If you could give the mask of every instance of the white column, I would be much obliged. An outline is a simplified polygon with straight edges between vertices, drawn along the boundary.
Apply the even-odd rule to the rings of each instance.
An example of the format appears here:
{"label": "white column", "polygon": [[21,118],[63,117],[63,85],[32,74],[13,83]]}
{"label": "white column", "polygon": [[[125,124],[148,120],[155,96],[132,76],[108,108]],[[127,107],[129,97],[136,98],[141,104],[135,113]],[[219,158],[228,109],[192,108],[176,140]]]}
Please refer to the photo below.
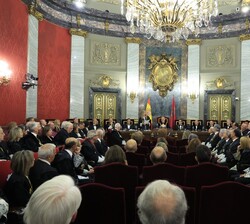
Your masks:
{"label": "white column", "polygon": [[240,107],[240,120],[246,120],[250,118],[250,102],[249,104],[250,98],[249,92],[250,82],[249,76],[250,72],[250,65],[249,61],[250,55],[250,35],[243,35],[240,37],[241,43],[241,88]]}
{"label": "white column", "polygon": [[[38,21],[34,16],[30,15],[29,14],[28,21],[28,53],[27,68],[27,72],[32,74],[36,77],[38,77],[38,26],[39,22]],[[26,118],[29,117],[37,117],[37,93],[38,87],[34,87],[33,89],[32,87],[27,90],[26,99]]]}
{"label": "white column", "polygon": [[70,118],[78,117],[79,118],[84,118],[84,60],[85,42],[85,38],[87,33],[84,31],[79,32],[81,33],[77,33],[69,32],[72,34],[71,41],[71,63],[70,84]]}
{"label": "white column", "polygon": [[[187,119],[200,119],[199,114],[199,104],[200,84],[200,46],[201,40],[189,40],[187,41],[188,47],[188,70],[187,91]],[[195,99],[191,99],[191,94],[196,97],[198,97]]]}
{"label": "white column", "polygon": [[[139,101],[138,97],[139,91],[139,45],[142,41],[138,38],[126,38],[127,48],[127,83],[126,88],[127,88],[126,109],[126,118],[138,119],[139,107]],[[136,96],[133,100],[133,94],[136,94]]]}

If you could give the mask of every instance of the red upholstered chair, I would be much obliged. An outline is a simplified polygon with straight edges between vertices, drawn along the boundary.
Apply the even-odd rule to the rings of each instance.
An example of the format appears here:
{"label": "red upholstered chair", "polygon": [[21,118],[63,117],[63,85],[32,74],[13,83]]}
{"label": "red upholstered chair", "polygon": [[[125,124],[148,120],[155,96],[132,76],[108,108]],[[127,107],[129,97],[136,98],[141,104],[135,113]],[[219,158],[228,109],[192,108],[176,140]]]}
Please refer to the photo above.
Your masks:
{"label": "red upholstered chair", "polygon": [[186,176],[185,185],[188,186],[199,188],[202,186],[207,185],[211,185],[219,183],[228,180],[229,171],[227,167],[207,162],[206,163],[202,163],[197,165],[191,166],[187,166],[186,169]]}
{"label": "red upholstered chair", "polygon": [[99,166],[95,167],[95,182],[105,184],[109,186],[116,187],[123,187],[125,190],[126,205],[127,217],[127,224],[130,224],[134,222],[135,218],[135,188],[138,184],[138,168],[134,166],[127,166],[123,164],[119,163],[110,163],[112,164],[108,164],[101,166]]}
{"label": "red upholstered chair", "polygon": [[248,205],[250,200],[250,187],[236,182],[227,181],[214,185],[201,187],[200,197],[199,216],[199,224],[209,224],[214,223],[212,224],[233,223],[249,223],[249,209]]}
{"label": "red upholstered chair", "polygon": [[179,156],[179,165],[182,166],[188,166],[197,165],[197,160],[196,162],[195,157],[196,153],[194,152],[190,152],[192,153],[181,153]]}
{"label": "red upholstered chair", "polygon": [[186,147],[188,144],[188,140],[186,139],[182,139],[180,140],[176,140],[176,144],[177,150],[179,153],[185,153],[186,151]]}
{"label": "red upholstered chair", "polygon": [[2,190],[5,184],[6,184],[8,175],[12,173],[12,171],[10,167],[10,165],[11,161],[9,160],[5,161],[0,161],[0,187]]}
{"label": "red upholstered chair", "polygon": [[137,166],[138,167],[138,171],[140,175],[142,173],[142,169],[146,164],[146,157],[142,154],[135,153],[131,152],[126,152],[126,156],[128,164],[129,165],[133,166]]}
{"label": "red upholstered chair", "polygon": [[38,158],[38,152],[34,152],[34,159],[37,160]]}
{"label": "red upholstered chair", "polygon": [[125,196],[125,192],[123,188],[114,188],[103,184],[95,183],[91,183],[80,186],[80,190],[82,195],[82,201],[80,206],[78,210],[77,218],[75,224],[89,223],[97,223],[122,224],[126,224],[126,215]]}
{"label": "red upholstered chair", "polygon": [[143,172],[143,183],[144,185],[148,184],[148,183],[158,179],[165,179],[169,181],[177,184],[184,185],[185,175],[185,167],[181,167],[171,164],[166,163],[162,163],[160,164],[159,164],[151,166],[144,166],[143,169],[142,174]]}

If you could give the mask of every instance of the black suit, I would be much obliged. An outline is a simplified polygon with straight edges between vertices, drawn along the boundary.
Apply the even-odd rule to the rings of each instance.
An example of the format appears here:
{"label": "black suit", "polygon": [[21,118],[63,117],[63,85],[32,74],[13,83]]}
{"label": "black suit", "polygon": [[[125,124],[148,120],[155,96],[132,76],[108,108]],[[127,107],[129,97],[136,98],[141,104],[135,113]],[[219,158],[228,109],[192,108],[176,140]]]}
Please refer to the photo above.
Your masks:
{"label": "black suit", "polygon": [[16,141],[10,142],[11,141],[7,142],[8,147],[9,151],[9,154],[13,154],[18,151],[22,151],[23,149],[21,143],[21,141]]}
{"label": "black suit", "polygon": [[209,141],[213,138],[214,134],[215,133],[210,133],[210,134],[207,138],[205,142],[205,146],[208,142],[211,142]]}
{"label": "black suit", "polygon": [[219,136],[219,132],[218,132],[216,133],[215,133],[210,141],[211,147],[211,149],[215,148],[218,142],[220,141],[221,137]]}
{"label": "black suit", "polygon": [[58,153],[57,153],[53,162],[52,161],[52,166],[56,168],[59,174],[63,174],[68,175],[72,177],[76,180],[78,179],[76,171],[74,165],[73,160],[73,156],[71,157],[69,153],[64,149],[65,150],[62,150]]}
{"label": "black suit", "polygon": [[195,131],[201,131],[202,130],[202,126],[199,124],[197,125],[192,125],[192,130]]}
{"label": "black suit", "polygon": [[7,146],[6,142],[1,141],[0,144],[0,159],[5,160],[10,160],[9,154],[9,150]]}
{"label": "black suit", "polygon": [[47,163],[39,159],[37,160],[36,160],[33,167],[32,166],[29,172],[29,177],[33,187],[33,191],[34,190],[39,187],[42,183],[46,182],[46,181],[51,179],[59,174],[56,169]]}
{"label": "black suit", "polygon": [[122,144],[124,140],[123,138],[117,130],[114,130],[110,133],[109,138],[109,142],[110,146],[114,145],[118,145],[122,147],[124,145]]}
{"label": "black suit", "polygon": [[97,130],[97,129],[102,127],[98,124],[99,125],[91,125],[89,126],[89,130]]}
{"label": "black suit", "polygon": [[103,156],[105,156],[105,154],[108,148],[103,139],[98,140],[100,139],[98,139],[95,143],[95,146],[98,152]]}
{"label": "black suit", "polygon": [[240,138],[238,138],[231,142],[230,146],[229,144],[229,147],[226,153],[225,152],[226,156],[226,162],[229,168],[233,167],[237,162],[237,161],[234,157],[234,155],[237,151],[237,149],[240,144]]}
{"label": "black suit", "polygon": [[84,131],[85,130],[83,130],[79,128],[79,132],[81,136],[81,138],[84,138],[82,139],[86,138],[86,136],[87,132],[86,131],[86,135]]}
{"label": "black suit", "polygon": [[83,155],[90,165],[93,166],[97,165],[99,157],[100,156],[102,155],[97,151],[97,150],[94,144],[91,143],[89,139],[86,139],[82,144],[81,154],[83,154]]}
{"label": "black suit", "polygon": [[56,145],[63,145],[65,144],[65,140],[70,137],[68,132],[63,128],[56,134],[56,136],[54,138],[54,143],[55,141]]}
{"label": "black suit", "polygon": [[224,145],[226,142],[226,141],[223,137],[217,144],[215,148],[213,149],[217,150],[217,154],[220,154],[222,151],[222,149]]}
{"label": "black suit", "polygon": [[49,138],[49,137],[45,135],[46,136],[41,136],[40,139],[43,145],[44,144],[51,143],[52,144],[56,144],[54,142],[54,138],[52,137]]}
{"label": "black suit", "polygon": [[125,124],[123,126],[123,130],[126,130],[135,129],[135,126],[132,124],[128,126],[129,125]]}
{"label": "black suit", "polygon": [[23,149],[30,150],[34,152],[38,152],[39,147],[43,144],[41,143],[40,139],[30,132],[28,132],[28,134],[24,136],[21,140],[22,146]]}

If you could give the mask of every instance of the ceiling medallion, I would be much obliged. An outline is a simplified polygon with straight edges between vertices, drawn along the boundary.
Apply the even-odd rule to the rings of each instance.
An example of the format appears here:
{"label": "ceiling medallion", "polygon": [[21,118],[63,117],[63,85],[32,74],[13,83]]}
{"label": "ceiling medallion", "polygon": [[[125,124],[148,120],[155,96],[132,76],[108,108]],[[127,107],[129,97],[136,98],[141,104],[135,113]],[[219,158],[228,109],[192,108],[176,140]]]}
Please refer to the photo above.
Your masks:
{"label": "ceiling medallion", "polygon": [[168,58],[166,54],[161,54],[160,56],[152,55],[149,57],[150,63],[148,69],[152,71],[149,77],[149,82],[152,82],[152,87],[154,91],[155,91],[159,90],[159,94],[162,98],[166,96],[168,91],[172,91],[175,83],[177,82],[178,76],[178,72],[177,74],[178,68],[176,61],[177,62],[176,58],[171,56],[169,57]]}

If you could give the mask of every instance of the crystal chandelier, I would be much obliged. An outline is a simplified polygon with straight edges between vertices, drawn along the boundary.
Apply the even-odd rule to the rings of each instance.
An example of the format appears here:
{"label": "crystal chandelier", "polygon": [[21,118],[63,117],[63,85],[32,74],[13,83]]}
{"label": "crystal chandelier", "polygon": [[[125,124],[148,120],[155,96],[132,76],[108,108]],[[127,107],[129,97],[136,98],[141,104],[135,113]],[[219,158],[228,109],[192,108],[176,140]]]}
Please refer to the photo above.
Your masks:
{"label": "crystal chandelier", "polygon": [[217,4],[217,0],[122,0],[121,5],[121,13],[124,14],[124,6],[126,7],[126,11],[125,15],[127,20],[130,24],[130,29],[131,33],[136,33],[136,27],[138,27],[140,33],[144,33],[149,40],[152,37],[158,40],[166,42],[173,42],[180,39],[187,39],[190,33],[196,35],[198,35],[201,27],[209,26],[210,22],[212,16],[216,16],[218,12]]}

